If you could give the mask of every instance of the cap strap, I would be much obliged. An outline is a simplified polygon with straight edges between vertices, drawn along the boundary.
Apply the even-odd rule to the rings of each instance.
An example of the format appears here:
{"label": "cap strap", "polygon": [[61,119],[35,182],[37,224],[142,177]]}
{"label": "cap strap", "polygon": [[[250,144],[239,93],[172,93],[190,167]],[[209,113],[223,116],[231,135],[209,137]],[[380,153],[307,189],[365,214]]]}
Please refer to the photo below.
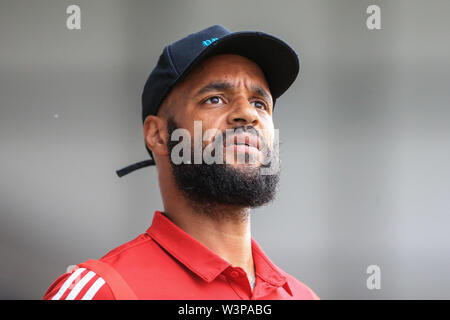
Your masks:
{"label": "cap strap", "polygon": [[148,159],[150,160],[141,161],[128,166],[116,171],[117,175],[120,177],[121,177],[130,173],[141,168],[149,166],[155,165],[155,161],[152,159]]}

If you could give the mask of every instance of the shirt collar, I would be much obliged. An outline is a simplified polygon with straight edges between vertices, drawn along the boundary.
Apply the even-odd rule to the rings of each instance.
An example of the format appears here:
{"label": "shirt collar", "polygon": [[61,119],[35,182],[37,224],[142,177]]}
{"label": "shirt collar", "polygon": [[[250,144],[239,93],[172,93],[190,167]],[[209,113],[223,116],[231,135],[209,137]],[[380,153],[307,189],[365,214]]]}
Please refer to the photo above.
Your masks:
{"label": "shirt collar", "polygon": [[[197,240],[188,234],[176,225],[160,211],[155,211],[152,223],[147,232],[155,241],[175,258],[182,263],[189,269],[201,278],[208,283],[212,281],[225,270],[231,266],[231,264],[216,254]],[[282,286],[292,297],[292,293],[286,277],[283,273],[266,255],[256,241],[252,237],[252,252],[255,268],[255,274],[268,283],[277,287]]]}
{"label": "shirt collar", "polygon": [[252,252],[255,268],[255,273],[261,278],[272,285],[277,287],[282,286],[292,297],[293,294],[290,288],[286,277],[284,274],[284,272],[273,263],[264,252],[256,241],[252,237]]}

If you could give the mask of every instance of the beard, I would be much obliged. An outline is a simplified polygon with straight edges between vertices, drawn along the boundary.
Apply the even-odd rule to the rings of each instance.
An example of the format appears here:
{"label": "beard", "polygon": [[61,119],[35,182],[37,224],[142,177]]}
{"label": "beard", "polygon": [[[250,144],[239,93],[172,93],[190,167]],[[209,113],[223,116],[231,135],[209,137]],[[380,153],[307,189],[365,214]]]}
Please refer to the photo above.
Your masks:
{"label": "beard", "polygon": [[[279,169],[272,175],[262,174],[260,168],[270,166],[270,162],[259,166],[246,166],[242,165],[238,168],[226,163],[217,163],[207,164],[203,162],[199,164],[195,164],[193,160],[189,163],[174,164],[169,156],[173,175],[177,186],[196,208],[212,208],[220,206],[242,208],[255,208],[266,204],[273,200],[275,196],[279,179]],[[169,138],[167,144],[170,156],[172,153],[172,149],[180,142],[176,141],[171,141],[170,137],[175,130],[179,128],[175,120],[172,117],[168,119],[168,130]],[[243,129],[249,132],[248,127],[233,128],[236,129]],[[191,154],[193,158],[194,152],[192,147]],[[215,210],[204,210],[212,213]],[[272,157],[271,161],[276,161]]]}

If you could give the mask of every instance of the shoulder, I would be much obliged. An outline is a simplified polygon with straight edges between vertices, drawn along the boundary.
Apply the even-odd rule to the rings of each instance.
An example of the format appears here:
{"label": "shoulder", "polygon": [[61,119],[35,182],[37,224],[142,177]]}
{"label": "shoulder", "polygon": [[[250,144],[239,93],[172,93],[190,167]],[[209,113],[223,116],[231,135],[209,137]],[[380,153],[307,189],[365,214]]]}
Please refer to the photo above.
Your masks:
{"label": "shoulder", "polygon": [[283,272],[287,279],[292,292],[295,299],[303,299],[316,300],[320,300],[319,296],[307,285],[304,283],[300,281],[289,273]]}
{"label": "shoulder", "polygon": [[81,263],[73,268],[70,272],[65,273],[55,280],[44,295],[44,300],[110,300],[115,299],[114,290],[116,290],[117,282],[110,283],[111,277],[100,275],[107,275],[103,272],[105,263],[112,268],[112,272],[117,273],[127,281],[134,280],[129,277],[135,278],[136,271],[142,264],[149,263],[155,266],[155,258],[162,256],[158,254],[162,249],[146,234],[141,234],[136,238],[112,250],[102,257],[99,261],[103,263],[103,267],[99,269],[100,266],[95,266],[91,264],[87,266],[86,263]]}
{"label": "shoulder", "polygon": [[137,279],[146,278],[152,275],[157,275],[166,272],[168,267],[173,263],[173,258],[156,242],[146,233],[139,236],[135,239],[120,246],[112,250],[100,259],[100,261],[109,265],[117,271],[124,279],[130,283],[134,283]]}
{"label": "shoulder", "polygon": [[53,282],[43,297],[44,300],[110,300],[114,299],[114,295],[104,279],[93,271],[86,268],[81,268],[76,266],[69,272],[65,273]]}

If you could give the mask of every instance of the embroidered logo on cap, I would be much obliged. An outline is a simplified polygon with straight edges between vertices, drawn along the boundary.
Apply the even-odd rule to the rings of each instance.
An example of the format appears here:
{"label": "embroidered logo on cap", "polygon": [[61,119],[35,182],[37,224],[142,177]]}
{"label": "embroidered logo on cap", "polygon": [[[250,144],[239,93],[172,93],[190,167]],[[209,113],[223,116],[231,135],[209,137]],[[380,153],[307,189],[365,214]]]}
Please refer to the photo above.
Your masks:
{"label": "embroidered logo on cap", "polygon": [[207,46],[208,46],[215,41],[219,39],[217,38],[213,38],[211,39],[202,41],[202,45],[206,47]]}

